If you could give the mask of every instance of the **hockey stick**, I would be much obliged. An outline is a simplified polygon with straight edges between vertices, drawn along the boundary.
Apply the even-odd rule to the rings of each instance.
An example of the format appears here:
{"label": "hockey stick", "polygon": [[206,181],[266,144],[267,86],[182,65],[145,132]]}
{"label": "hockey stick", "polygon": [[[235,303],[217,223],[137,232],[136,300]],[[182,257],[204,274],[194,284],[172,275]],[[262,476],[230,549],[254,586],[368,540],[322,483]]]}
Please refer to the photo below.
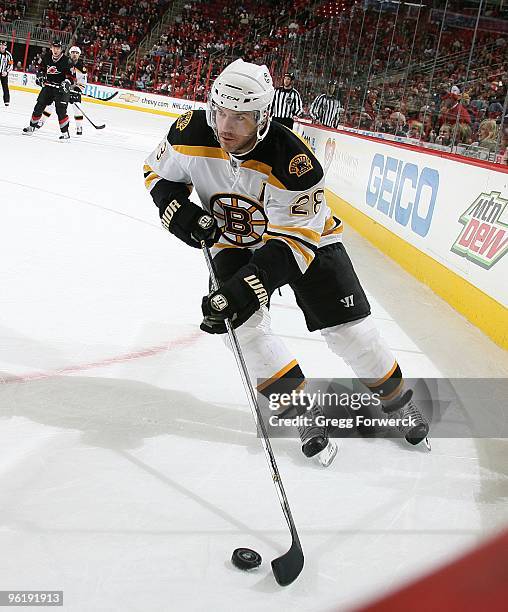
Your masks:
{"label": "hockey stick", "polygon": [[93,122],[86,114],[76,102],[73,102],[74,105],[89,122],[95,129],[104,129],[106,126],[106,124],[102,124],[98,125]]}
{"label": "hockey stick", "polygon": [[[271,474],[292,538],[291,548],[283,555],[270,561],[275,578],[279,585],[286,586],[292,583],[301,573],[304,563],[304,557],[302,548],[274,455],[252,384],[249,377],[247,368],[236,333],[229,319],[225,319],[225,324],[234,354],[255,422],[262,435],[261,439]],[[209,271],[213,290],[219,289],[219,284],[216,276],[213,262],[206,244],[202,240],[201,245]]]}

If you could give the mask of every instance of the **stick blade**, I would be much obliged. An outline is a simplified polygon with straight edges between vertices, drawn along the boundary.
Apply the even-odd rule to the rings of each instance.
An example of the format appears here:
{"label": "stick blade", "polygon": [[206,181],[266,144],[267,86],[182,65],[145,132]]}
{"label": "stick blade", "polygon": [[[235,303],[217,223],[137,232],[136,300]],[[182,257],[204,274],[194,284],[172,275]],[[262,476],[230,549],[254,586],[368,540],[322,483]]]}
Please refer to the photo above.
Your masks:
{"label": "stick blade", "polygon": [[300,574],[304,565],[304,555],[299,541],[293,538],[293,541],[290,549],[283,555],[271,561],[272,569],[277,583],[281,586],[286,586],[292,583]]}

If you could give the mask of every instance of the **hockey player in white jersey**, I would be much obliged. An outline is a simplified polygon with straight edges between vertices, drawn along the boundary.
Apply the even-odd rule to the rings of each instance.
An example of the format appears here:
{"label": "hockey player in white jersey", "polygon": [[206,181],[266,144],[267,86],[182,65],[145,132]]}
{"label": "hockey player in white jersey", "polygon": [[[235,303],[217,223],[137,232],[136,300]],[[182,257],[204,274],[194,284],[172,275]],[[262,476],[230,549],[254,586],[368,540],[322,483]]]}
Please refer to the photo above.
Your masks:
{"label": "hockey player in white jersey", "polygon": [[[317,159],[297,135],[269,119],[274,90],[268,69],[239,59],[229,65],[212,84],[207,111],[191,111],[179,117],[160,144],[148,157],[144,167],[145,185],[158,208],[162,226],[189,245],[198,248],[202,239],[211,249],[221,289],[203,297],[201,330],[226,337],[225,319],[229,318],[235,328],[254,384],[264,396],[305,386],[304,375],[296,359],[270,328],[269,298],[278,287],[291,286],[310,331],[320,330],[330,349],[345,360],[366,386],[380,395],[384,411],[404,422],[399,428],[409,443],[417,444],[426,439],[430,427],[412,400],[412,391],[406,388],[399,364],[373,323],[368,301],[341,240],[342,222],[332,215],[325,199],[323,170]],[[307,418],[299,430],[304,454],[309,457],[317,455],[326,466],[333,460],[336,446],[328,437],[328,427],[320,425],[321,407],[313,406],[306,414]],[[190,201],[189,194],[193,187],[204,208]],[[295,408],[300,415],[302,406]]]}
{"label": "hockey player in white jersey", "polygon": [[[69,95],[69,100],[71,104],[81,101],[81,96],[85,90],[87,82],[87,70],[80,58],[81,52],[80,47],[74,46],[69,49],[69,55],[71,70],[75,78],[75,82],[72,86]],[[83,135],[83,115],[74,105],[74,117],[76,124],[76,135]],[[42,127],[51,114],[50,105],[43,112],[41,118],[38,123],[38,128]]]}

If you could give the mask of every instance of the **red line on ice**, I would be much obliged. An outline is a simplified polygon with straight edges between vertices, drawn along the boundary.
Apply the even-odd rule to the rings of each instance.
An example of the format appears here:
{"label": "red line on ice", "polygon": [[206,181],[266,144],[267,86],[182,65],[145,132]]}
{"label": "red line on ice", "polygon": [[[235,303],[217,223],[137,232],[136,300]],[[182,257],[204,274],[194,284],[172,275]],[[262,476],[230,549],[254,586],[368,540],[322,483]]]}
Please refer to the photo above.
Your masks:
{"label": "red line on ice", "polygon": [[120,363],[124,363],[129,361],[153,356],[170,350],[184,348],[190,346],[196,342],[201,335],[200,331],[195,331],[187,335],[171,340],[165,344],[151,347],[137,351],[107,358],[98,361],[67,366],[58,369],[45,372],[34,372],[0,379],[0,383],[8,384],[11,383],[18,383],[46,379],[61,375],[78,372]]}

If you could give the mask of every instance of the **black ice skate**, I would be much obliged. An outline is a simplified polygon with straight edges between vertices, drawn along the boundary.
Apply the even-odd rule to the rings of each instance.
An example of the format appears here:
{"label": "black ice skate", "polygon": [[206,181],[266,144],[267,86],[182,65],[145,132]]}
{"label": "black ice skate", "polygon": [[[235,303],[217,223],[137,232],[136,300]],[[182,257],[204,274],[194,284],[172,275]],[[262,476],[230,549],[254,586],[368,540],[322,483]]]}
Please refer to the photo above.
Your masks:
{"label": "black ice skate", "polygon": [[321,465],[327,467],[331,464],[337,453],[337,446],[333,440],[329,440],[327,425],[317,422],[318,417],[324,417],[323,413],[320,407],[316,405],[301,415],[298,429],[302,445],[302,451],[307,458],[316,457]]}
{"label": "black ice skate", "polygon": [[81,127],[77,127],[76,130],[76,135],[80,136],[81,135],[83,134],[83,128]]}
{"label": "black ice skate", "polygon": [[23,128],[23,133],[26,135],[32,135],[35,129],[32,125]]}
{"label": "black ice skate", "polygon": [[412,398],[414,391],[410,389],[403,394],[400,398],[391,403],[387,406],[383,406],[383,411],[391,416],[401,420],[410,421],[409,425],[400,424],[396,427],[404,436],[407,442],[413,445],[417,445],[424,440],[426,447],[430,450],[430,443],[427,437],[429,432],[429,425],[427,421],[415,404]]}
{"label": "black ice skate", "polygon": [[59,138],[61,141],[70,139],[70,137],[69,132],[63,132]]}

